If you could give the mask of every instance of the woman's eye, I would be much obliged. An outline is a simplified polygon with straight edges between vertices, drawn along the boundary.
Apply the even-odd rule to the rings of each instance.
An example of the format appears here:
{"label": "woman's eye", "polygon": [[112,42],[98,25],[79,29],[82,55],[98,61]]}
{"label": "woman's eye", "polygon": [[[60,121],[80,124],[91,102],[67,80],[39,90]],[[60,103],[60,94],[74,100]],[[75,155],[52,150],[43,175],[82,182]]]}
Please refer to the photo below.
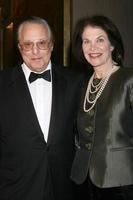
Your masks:
{"label": "woman's eye", "polygon": [[83,44],[89,44],[89,41],[87,40],[83,40]]}
{"label": "woman's eye", "polygon": [[104,39],[103,38],[100,38],[96,41],[100,43],[104,42]]}

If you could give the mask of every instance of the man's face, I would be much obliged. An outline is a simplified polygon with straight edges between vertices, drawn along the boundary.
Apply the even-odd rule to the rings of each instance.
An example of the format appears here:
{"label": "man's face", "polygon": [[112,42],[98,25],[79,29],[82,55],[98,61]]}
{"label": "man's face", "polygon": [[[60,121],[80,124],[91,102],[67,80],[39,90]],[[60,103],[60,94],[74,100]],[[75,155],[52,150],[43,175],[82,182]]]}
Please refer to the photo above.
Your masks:
{"label": "man's face", "polygon": [[47,27],[41,24],[31,23],[27,23],[23,25],[22,26],[19,32],[19,49],[24,62],[32,71],[40,72],[45,70],[50,60],[52,51],[53,49],[53,44],[48,33]]}

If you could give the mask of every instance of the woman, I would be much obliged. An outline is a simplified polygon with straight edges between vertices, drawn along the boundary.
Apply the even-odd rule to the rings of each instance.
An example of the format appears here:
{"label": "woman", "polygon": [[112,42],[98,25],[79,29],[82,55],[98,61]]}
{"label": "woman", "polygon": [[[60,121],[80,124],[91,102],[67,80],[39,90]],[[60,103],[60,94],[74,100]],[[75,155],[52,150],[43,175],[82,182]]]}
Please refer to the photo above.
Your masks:
{"label": "woman", "polygon": [[100,200],[110,199],[113,200],[133,200],[133,70],[129,68],[124,68],[123,65],[124,50],[121,36],[117,28],[110,19],[104,16],[94,16],[86,18],[79,21],[75,30],[73,42],[73,50],[75,54],[80,60],[85,61],[92,66],[94,72],[89,80],[85,85],[83,92],[82,99],[77,121],[78,141],[76,140],[77,151],[72,168],[71,177],[74,182],[78,184],[82,184],[87,181],[89,190],[91,190],[89,199]]}

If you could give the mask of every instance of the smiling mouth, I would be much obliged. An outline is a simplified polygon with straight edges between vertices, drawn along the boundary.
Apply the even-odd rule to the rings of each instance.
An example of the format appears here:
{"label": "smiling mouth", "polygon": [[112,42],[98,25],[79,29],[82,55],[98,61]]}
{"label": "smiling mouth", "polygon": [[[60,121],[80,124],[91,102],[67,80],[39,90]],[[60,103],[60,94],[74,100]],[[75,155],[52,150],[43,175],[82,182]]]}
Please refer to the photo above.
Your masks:
{"label": "smiling mouth", "polygon": [[88,55],[92,58],[96,58],[101,56],[103,54],[99,53],[92,53]]}

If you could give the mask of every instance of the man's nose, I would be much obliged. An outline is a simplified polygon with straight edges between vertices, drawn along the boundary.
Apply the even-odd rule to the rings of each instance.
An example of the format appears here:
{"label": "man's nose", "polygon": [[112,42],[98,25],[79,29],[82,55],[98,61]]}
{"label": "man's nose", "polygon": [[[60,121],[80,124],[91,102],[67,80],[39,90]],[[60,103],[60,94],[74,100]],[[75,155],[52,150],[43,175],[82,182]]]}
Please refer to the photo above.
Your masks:
{"label": "man's nose", "polygon": [[33,54],[37,54],[39,52],[39,48],[38,48],[37,44],[34,44],[32,48],[32,52]]}

